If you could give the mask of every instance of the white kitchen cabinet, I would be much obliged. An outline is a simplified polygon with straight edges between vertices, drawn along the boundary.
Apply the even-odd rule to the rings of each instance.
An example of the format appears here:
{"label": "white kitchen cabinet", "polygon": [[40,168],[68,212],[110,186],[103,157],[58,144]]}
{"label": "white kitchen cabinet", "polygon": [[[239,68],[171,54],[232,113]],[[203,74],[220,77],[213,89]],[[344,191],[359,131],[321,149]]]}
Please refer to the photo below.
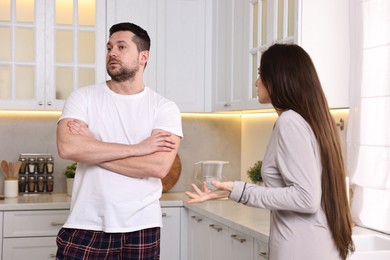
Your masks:
{"label": "white kitchen cabinet", "polygon": [[50,260],[55,259],[57,247],[55,237],[47,237],[25,238],[10,238],[4,239],[3,246],[3,259],[12,260],[29,259]]}
{"label": "white kitchen cabinet", "polygon": [[264,242],[260,240],[256,240],[255,238],[254,243],[254,259],[257,260],[264,260],[268,259],[268,242]]}
{"label": "white kitchen cabinet", "polygon": [[[257,70],[261,57],[261,53],[274,43],[295,43],[303,47],[311,57],[318,73],[326,97],[331,108],[342,108],[349,107],[349,68],[350,64],[349,31],[349,0],[339,0],[324,1],[320,0],[272,0],[264,1],[258,0],[256,1],[249,1],[250,9],[251,28],[250,33],[251,44],[250,51],[250,59],[251,68],[249,69],[252,87],[257,76]],[[253,88],[252,97],[256,97],[255,87]]]}
{"label": "white kitchen cabinet", "polygon": [[100,0],[86,1],[82,0],[68,1],[49,1],[45,0],[25,1],[10,0],[0,2],[0,44],[3,48],[0,52],[0,98],[1,102],[0,109],[25,110],[61,110],[69,93],[79,87],[105,80],[106,76],[105,69],[105,49],[106,37],[105,10],[106,0]]}
{"label": "white kitchen cabinet", "polygon": [[254,260],[260,258],[255,258],[254,238],[246,234],[213,219],[208,218],[190,210],[188,216],[189,216],[188,233],[188,246],[189,260],[196,260],[200,259],[205,260],[212,260],[217,259],[232,260],[243,259]]}
{"label": "white kitchen cabinet", "polygon": [[250,66],[250,57],[249,53],[250,39],[250,8],[249,1],[222,0],[213,1],[212,26],[212,65],[212,84],[213,88],[212,95],[212,110],[215,111],[253,109],[259,108],[259,104],[256,97],[252,95],[254,84],[249,76]]}
{"label": "white kitchen cabinet", "polygon": [[185,260],[186,258],[185,254],[187,253],[183,250],[181,245],[187,241],[186,238],[182,237],[181,230],[181,225],[187,222],[182,219],[186,217],[183,207],[162,207],[162,217],[163,227],[161,230],[161,241],[160,260]]}
{"label": "white kitchen cabinet", "polygon": [[190,211],[188,215],[188,260],[197,260],[201,259],[206,260],[211,259],[211,253],[210,234],[210,230],[209,226],[211,223],[208,219],[196,213]]}
{"label": "white kitchen cabinet", "polygon": [[4,212],[3,227],[3,236],[2,243],[3,241],[2,255],[4,260],[35,259],[51,259],[55,258],[57,248],[56,243],[56,237],[58,232],[62,226],[64,224],[69,213],[69,210],[38,210],[34,211],[8,211]]}
{"label": "white kitchen cabinet", "polygon": [[342,108],[349,107],[349,87],[350,47],[349,18],[349,0],[331,0],[327,1],[317,0],[299,0],[299,10],[298,44],[302,46],[310,55],[316,67],[323,88],[330,107],[337,108]]}
{"label": "white kitchen cabinet", "polygon": [[132,22],[139,25],[149,32],[151,40],[150,58],[145,71],[145,81],[146,85],[177,104],[182,112],[205,111],[210,109],[206,92],[208,88],[211,93],[211,87],[206,78],[209,68],[208,43],[208,28],[209,16],[211,1],[203,0],[150,0],[144,1],[130,0],[116,0],[107,2],[107,28],[118,22]]}
{"label": "white kitchen cabinet", "polygon": [[[3,212],[0,212],[0,237],[3,233],[3,224],[2,226],[3,220]],[[3,242],[1,238],[0,241],[0,249],[3,248]],[[2,258],[2,254],[0,251],[0,260],[4,259]]]}

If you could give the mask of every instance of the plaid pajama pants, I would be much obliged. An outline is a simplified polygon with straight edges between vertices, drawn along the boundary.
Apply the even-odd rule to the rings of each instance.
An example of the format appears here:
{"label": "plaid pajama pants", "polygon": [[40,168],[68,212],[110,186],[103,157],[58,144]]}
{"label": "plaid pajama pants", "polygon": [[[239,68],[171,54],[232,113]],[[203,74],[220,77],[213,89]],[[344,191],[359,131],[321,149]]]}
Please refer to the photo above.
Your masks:
{"label": "plaid pajama pants", "polygon": [[151,228],[133,232],[125,233],[107,233],[99,231],[72,229],[62,228],[57,235],[57,246],[58,248],[56,258],[58,260],[129,260],[158,260],[160,251],[160,228]]}

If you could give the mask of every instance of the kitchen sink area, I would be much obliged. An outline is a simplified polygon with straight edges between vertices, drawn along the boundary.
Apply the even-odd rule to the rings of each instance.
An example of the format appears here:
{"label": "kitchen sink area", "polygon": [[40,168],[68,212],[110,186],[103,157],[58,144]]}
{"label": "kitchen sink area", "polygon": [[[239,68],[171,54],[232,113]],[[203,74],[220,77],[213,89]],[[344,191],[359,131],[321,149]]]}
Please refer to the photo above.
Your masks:
{"label": "kitchen sink area", "polygon": [[390,236],[383,233],[378,232],[368,229],[356,226],[353,230],[353,238],[355,245],[355,253],[347,259],[349,260],[379,260],[390,259]]}

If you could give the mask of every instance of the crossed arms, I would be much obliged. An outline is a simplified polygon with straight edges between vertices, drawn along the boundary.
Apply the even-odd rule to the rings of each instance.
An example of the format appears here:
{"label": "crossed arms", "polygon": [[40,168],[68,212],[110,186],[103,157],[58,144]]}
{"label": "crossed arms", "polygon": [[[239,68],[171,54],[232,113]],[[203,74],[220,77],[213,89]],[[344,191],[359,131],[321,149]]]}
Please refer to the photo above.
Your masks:
{"label": "crossed arms", "polygon": [[93,136],[85,122],[79,120],[66,118],[59,121],[57,128],[57,146],[59,155],[61,158],[89,164],[96,164],[108,170],[131,177],[148,177],[163,178],[169,171],[177,153],[180,143],[180,137],[165,131],[157,129],[153,130],[151,136],[139,143],[131,145],[98,141]]}

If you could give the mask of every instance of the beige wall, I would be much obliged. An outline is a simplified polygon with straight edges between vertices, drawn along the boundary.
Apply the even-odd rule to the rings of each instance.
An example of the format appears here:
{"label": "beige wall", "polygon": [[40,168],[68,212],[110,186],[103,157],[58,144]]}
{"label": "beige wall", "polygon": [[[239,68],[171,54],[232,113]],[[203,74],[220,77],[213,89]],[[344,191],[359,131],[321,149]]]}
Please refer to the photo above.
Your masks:
{"label": "beige wall", "polygon": [[[194,180],[194,164],[199,161],[206,160],[221,160],[230,162],[224,169],[224,180],[247,180],[246,171],[258,160],[263,158],[265,149],[272,130],[273,125],[278,116],[274,113],[240,114],[235,114],[183,114],[183,129],[184,135],[179,152],[182,164],[181,176],[176,184],[170,191],[172,192],[189,190],[191,184]],[[21,153],[51,153],[55,159],[55,171],[54,176],[55,182],[54,193],[66,193],[65,180],[63,172],[70,161],[63,160],[58,157],[55,138],[56,123],[60,113],[28,113],[0,112],[0,160],[16,161]],[[337,122],[341,116],[347,122],[348,112],[334,112]],[[341,134],[342,143],[345,148],[346,128]],[[0,175],[0,195],[3,190],[2,180],[4,176]]]}

